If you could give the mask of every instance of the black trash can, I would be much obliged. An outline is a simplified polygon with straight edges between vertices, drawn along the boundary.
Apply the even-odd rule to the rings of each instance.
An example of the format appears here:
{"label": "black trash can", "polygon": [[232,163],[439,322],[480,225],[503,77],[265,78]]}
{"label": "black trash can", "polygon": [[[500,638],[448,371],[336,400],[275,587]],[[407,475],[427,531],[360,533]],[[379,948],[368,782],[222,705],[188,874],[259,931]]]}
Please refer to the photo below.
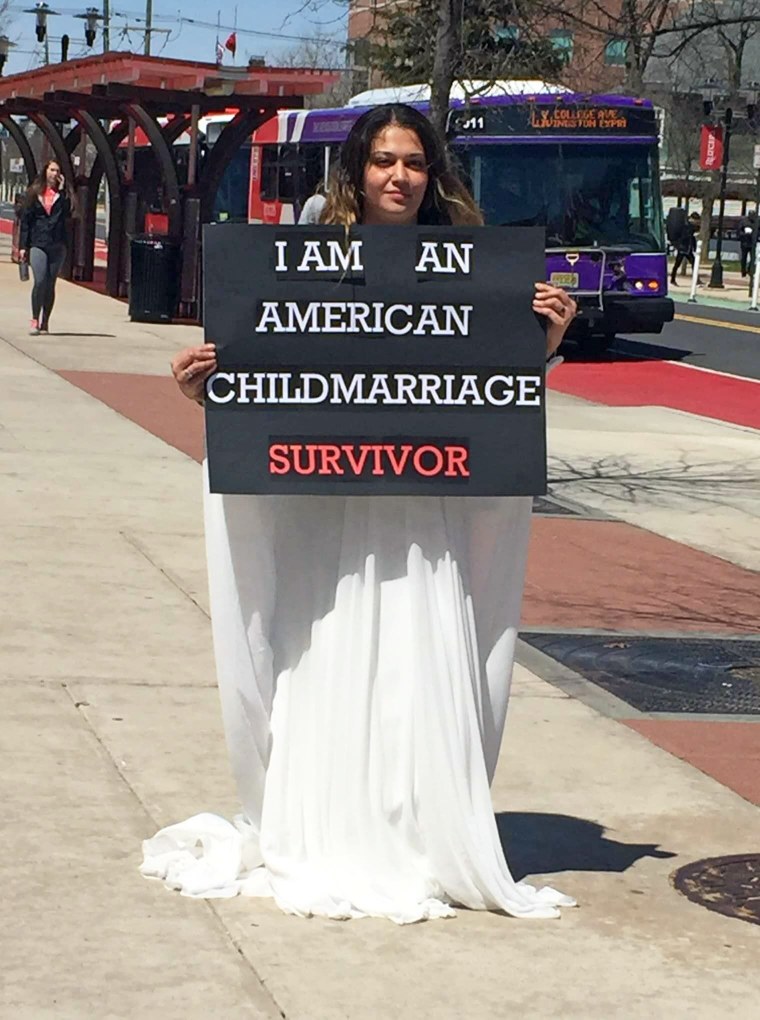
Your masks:
{"label": "black trash can", "polygon": [[178,310],[180,278],[180,246],[178,242],[162,236],[134,235],[130,242],[130,266],[129,313],[131,320],[146,322],[170,322],[175,316]]}

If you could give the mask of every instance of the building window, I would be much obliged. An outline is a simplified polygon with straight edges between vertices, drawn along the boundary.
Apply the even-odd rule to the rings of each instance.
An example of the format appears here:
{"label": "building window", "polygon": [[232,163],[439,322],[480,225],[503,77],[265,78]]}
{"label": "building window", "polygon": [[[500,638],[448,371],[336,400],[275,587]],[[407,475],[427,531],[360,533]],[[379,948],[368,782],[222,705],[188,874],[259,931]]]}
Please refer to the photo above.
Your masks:
{"label": "building window", "polygon": [[617,38],[612,38],[606,43],[604,54],[604,61],[606,65],[613,66],[624,66],[627,60],[628,40]]}
{"label": "building window", "polygon": [[498,43],[502,45],[506,49],[510,51],[515,48],[519,40],[520,34],[520,30],[518,26],[505,25],[494,27],[493,33]]}
{"label": "building window", "polygon": [[561,29],[555,29],[550,32],[550,39],[553,47],[562,58],[564,63],[568,64],[571,62],[573,54],[573,32]]}

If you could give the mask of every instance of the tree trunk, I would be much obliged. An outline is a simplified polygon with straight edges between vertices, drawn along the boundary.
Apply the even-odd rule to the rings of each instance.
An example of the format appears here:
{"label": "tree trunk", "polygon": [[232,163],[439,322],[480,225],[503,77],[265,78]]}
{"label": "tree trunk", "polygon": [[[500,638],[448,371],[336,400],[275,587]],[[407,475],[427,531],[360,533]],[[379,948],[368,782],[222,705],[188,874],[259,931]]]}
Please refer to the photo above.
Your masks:
{"label": "tree trunk", "polygon": [[626,72],[623,85],[623,94],[634,97],[640,97],[644,91],[643,79],[639,68],[635,63],[626,68]]}
{"label": "tree trunk", "polygon": [[431,85],[430,121],[444,137],[448,113],[450,89],[453,83],[456,61],[461,48],[462,0],[440,0],[439,7]]}

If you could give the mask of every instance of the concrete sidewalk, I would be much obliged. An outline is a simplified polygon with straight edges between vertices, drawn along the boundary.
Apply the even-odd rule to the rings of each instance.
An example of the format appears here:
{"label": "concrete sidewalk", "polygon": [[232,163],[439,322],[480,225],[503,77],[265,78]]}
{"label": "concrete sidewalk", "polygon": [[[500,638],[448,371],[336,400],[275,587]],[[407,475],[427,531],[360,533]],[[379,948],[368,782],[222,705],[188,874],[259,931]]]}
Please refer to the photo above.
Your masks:
{"label": "concrete sidewalk", "polygon": [[[741,275],[740,271],[732,269],[724,269],[723,278],[723,288],[711,288],[709,284],[711,276],[712,263],[703,263],[700,268],[699,277],[702,282],[696,293],[696,303],[716,307],[734,308],[738,310],[748,310],[751,304],[750,279]],[[669,284],[670,297],[679,302],[688,302],[692,284],[692,274],[690,268],[688,274],[684,276],[679,272],[676,286]],[[672,274],[673,259],[668,259],[668,272]]]}
{"label": "concrete sidewalk", "polygon": [[[195,328],[129,324],[124,305],[63,282],[49,338],[26,335],[28,290],[3,258],[0,262],[0,367],[4,380],[0,417],[2,560],[6,599],[0,624],[3,659],[4,884],[7,917],[0,936],[3,970],[0,1015],[11,1019],[286,1017],[290,1020],[457,1018],[755,1017],[760,990],[760,928],[698,908],[673,890],[668,877],[679,865],[711,855],[758,851],[760,810],[735,792],[523,668],[519,669],[493,795],[514,873],[546,878],[581,902],[558,922],[527,922],[461,910],[457,919],[402,928],[372,920],[345,923],[285,917],[268,900],[189,901],[139,877],[140,840],[162,825],[203,809],[230,815],[237,810],[219,721],[206,600],[198,465],[191,455],[202,413],[162,383],[172,352],[201,336]],[[594,446],[601,418],[589,404],[563,396],[552,401],[558,456],[603,460],[631,426],[621,414]],[[658,541],[693,543],[685,508],[658,507],[644,523]],[[746,430],[711,433],[695,421],[693,439],[739,463],[749,447]],[[727,523],[718,550],[732,570],[747,570],[732,541]],[[731,499],[714,510],[748,528],[752,511]],[[663,422],[640,410],[639,427],[662,436]],[[97,384],[102,400],[84,391],[85,374],[98,372]],[[610,512],[616,496],[596,494]]]}

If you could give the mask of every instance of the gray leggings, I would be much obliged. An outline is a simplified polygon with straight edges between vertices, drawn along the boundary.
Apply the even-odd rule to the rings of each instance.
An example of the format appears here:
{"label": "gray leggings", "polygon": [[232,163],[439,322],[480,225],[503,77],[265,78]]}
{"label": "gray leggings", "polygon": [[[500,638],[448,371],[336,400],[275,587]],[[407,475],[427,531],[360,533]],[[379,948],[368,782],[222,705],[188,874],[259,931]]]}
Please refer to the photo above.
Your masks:
{"label": "gray leggings", "polygon": [[32,316],[39,324],[47,326],[54,306],[56,281],[64,262],[66,254],[66,247],[62,243],[45,249],[36,247],[30,249],[29,259],[34,279],[31,298],[32,302]]}

